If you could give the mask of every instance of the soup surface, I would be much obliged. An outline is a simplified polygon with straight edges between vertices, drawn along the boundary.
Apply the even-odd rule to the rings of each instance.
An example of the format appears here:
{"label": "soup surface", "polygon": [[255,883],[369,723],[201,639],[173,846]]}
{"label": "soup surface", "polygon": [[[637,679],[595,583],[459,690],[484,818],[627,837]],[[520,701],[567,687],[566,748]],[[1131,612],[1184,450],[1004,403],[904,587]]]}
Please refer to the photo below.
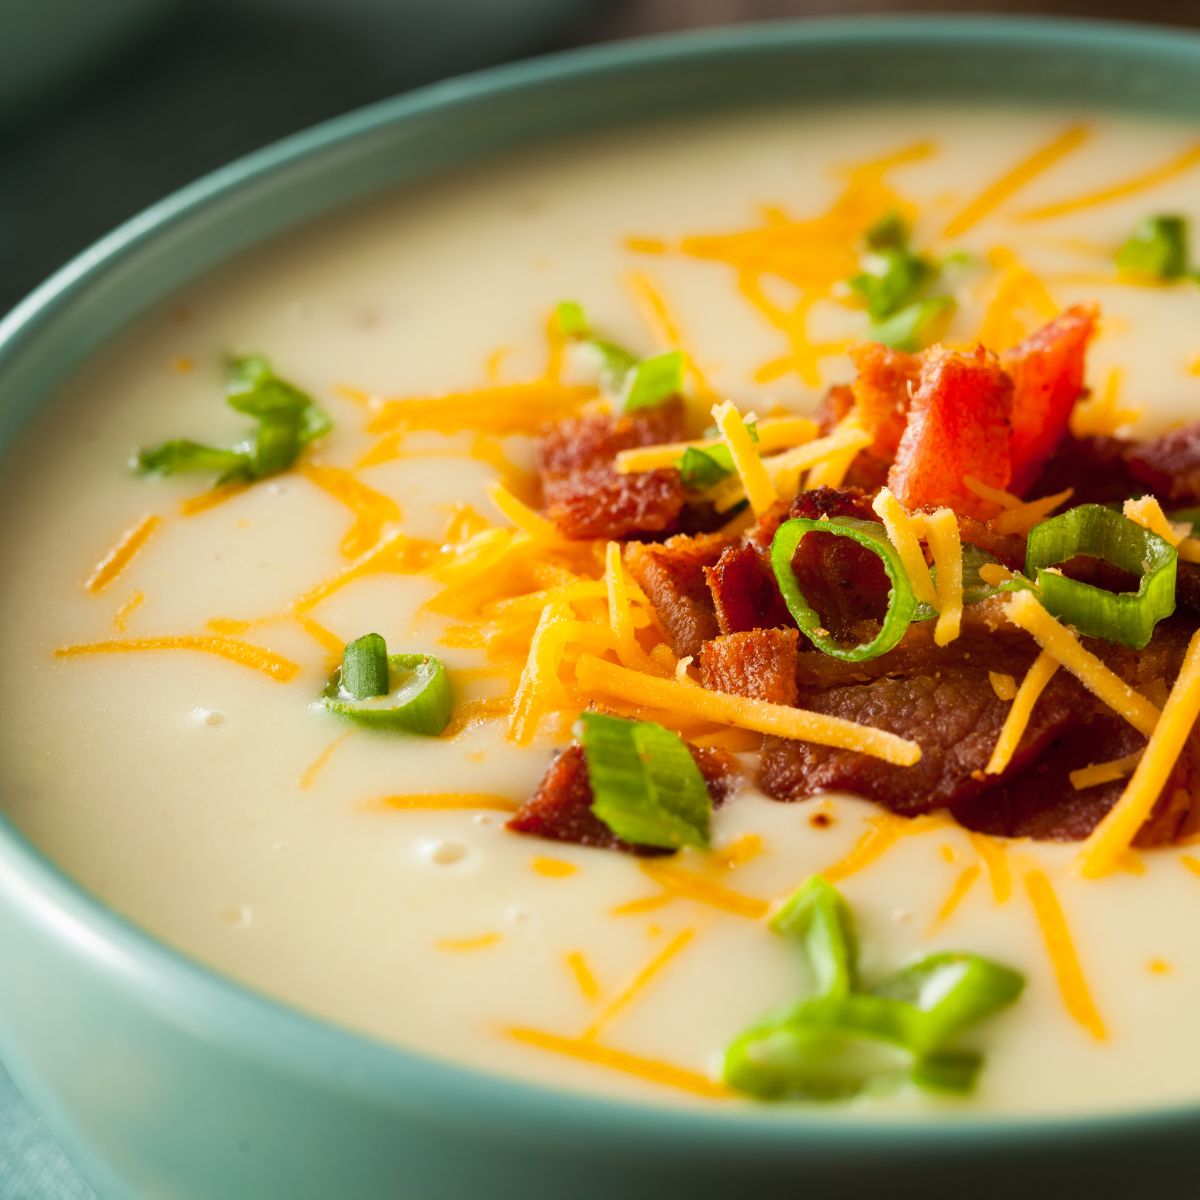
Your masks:
{"label": "soup surface", "polygon": [[[498,630],[469,605],[487,574],[436,575],[420,550],[510,522],[488,499],[498,477],[520,494],[533,443],[495,418],[573,380],[546,382],[547,316],[563,297],[581,300],[598,329],[643,353],[680,344],[699,369],[688,385],[760,413],[814,411],[825,388],[852,375],[843,348],[864,326],[816,254],[785,279],[686,239],[767,229],[795,219],[827,220],[849,188],[888,188],[911,215],[918,245],[967,252],[947,339],[1005,347],[1068,303],[1100,301],[1104,323],[1089,355],[1085,424],[1157,431],[1200,406],[1200,289],[1134,286],[1115,277],[1112,252],[1147,213],[1197,211],[1196,130],[1085,114],[902,109],[773,112],[557,146],[397,195],[285,239],[191,287],[86,366],[6,454],[0,474],[0,650],[10,682],[0,695],[3,810],[66,871],[154,934],[252,986],[353,1029],[450,1059],[553,1084],[651,1102],[745,1108],[715,1084],[718,1055],[741,1028],[810,986],[797,948],[766,929],[768,906],[822,870],[854,905],[868,977],[942,946],[990,955],[1027,976],[1025,996],[977,1033],[987,1066],[966,1102],[903,1092],[830,1110],[1053,1112],[1161,1104],[1197,1098],[1200,1043],[1191,1033],[1200,985],[1200,948],[1183,914],[1200,899],[1200,861],[1185,847],[1147,851],[1101,881],[1076,876],[1071,845],[996,842],[936,818],[905,824],[850,796],[779,805],[747,788],[715,813],[714,850],[656,861],[519,836],[503,828],[570,734],[550,720],[526,746],[509,737],[512,696],[533,625]],[[289,472],[244,488],[206,494],[204,477],[141,479],[126,468],[131,449],[181,435],[228,445],[246,424],[221,402],[223,354],[259,350],[331,415],[336,427]],[[394,650],[436,653],[449,668],[457,716],[441,739],[371,732],[341,722],[317,703],[342,644],[372,629]],[[485,413],[474,422],[388,427],[382,398],[440,396]],[[134,541],[94,578],[93,567],[133,528]],[[411,554],[378,550],[396,530],[413,539]]]}

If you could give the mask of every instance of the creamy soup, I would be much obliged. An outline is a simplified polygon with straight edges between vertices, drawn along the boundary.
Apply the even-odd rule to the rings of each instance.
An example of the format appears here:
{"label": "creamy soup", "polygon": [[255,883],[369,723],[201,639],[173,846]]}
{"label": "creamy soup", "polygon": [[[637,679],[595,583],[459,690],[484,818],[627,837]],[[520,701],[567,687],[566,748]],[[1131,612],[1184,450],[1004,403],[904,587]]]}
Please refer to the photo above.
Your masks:
{"label": "creamy soup", "polygon": [[[10,682],[0,695],[3,810],[68,873],[154,934],[236,979],[345,1027],[447,1059],[563,1087],[644,1101],[754,1111],[717,1084],[720,1052],[743,1027],[811,986],[797,946],[767,930],[768,908],[816,871],[838,885],[859,918],[864,975],[873,978],[933,948],[967,949],[1015,967],[1029,981],[1020,1001],[972,1034],[987,1060],[974,1095],[960,1102],[906,1090],[828,1111],[1033,1113],[1154,1105],[1197,1098],[1200,1042],[1190,1035],[1200,986],[1200,949],[1184,913],[1200,899],[1200,859],[1184,846],[1144,852],[1099,881],[1073,873],[1075,846],[987,839],[935,817],[908,824],[850,796],[780,805],[746,788],[714,814],[713,848],[658,861],[512,834],[503,825],[569,739],[571,714],[547,720],[525,746],[509,737],[512,697],[536,621],[506,623],[471,609],[488,573],[429,570],[429,548],[511,523],[488,496],[498,478],[519,494],[534,446],[494,416],[588,383],[588,365],[568,359],[565,374],[547,381],[547,316],[564,297],[581,300],[598,329],[644,354],[678,344],[696,365],[688,389],[734,400],[742,411],[812,413],[828,385],[851,378],[844,342],[863,335],[863,313],[845,303],[840,259],[801,254],[788,279],[762,273],[704,239],[812,218],[818,239],[832,238],[847,188],[890,189],[924,248],[968,253],[950,286],[959,304],[944,337],[1005,347],[1068,303],[1099,301],[1104,325],[1090,353],[1081,428],[1157,430],[1200,406],[1200,289],[1134,286],[1115,277],[1112,251],[1148,213],[1198,211],[1195,129],[1067,113],[905,109],[755,114],[556,146],[395,195],[275,243],[179,294],[85,367],[7,452],[0,475],[0,650]],[[178,436],[229,445],[247,424],[222,403],[222,355],[259,350],[331,415],[335,428],[293,470],[245,488],[208,492],[205,476],[141,479],[126,467],[132,449]],[[343,644],[373,630],[394,650],[438,654],[450,673],[457,714],[441,739],[363,730],[321,709],[319,697]],[[475,429],[389,426],[386,400],[446,394],[446,411],[483,408]],[[579,618],[603,623],[602,599],[580,602]]]}

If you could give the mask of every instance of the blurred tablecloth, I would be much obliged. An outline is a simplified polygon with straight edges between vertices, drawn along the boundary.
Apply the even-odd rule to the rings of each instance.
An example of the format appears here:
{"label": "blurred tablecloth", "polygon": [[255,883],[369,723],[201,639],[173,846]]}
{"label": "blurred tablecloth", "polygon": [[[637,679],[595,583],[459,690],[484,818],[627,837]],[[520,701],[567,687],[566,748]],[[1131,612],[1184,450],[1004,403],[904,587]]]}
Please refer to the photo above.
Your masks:
{"label": "blurred tablecloth", "polygon": [[[180,23],[88,88],[0,137],[0,314],[48,273],[118,222],[197,176],[274,139],[399,90],[401,85],[374,47],[355,42],[356,5],[268,4],[256,14],[254,0],[210,0],[181,14]],[[905,10],[940,11],[980,10],[1133,17],[1200,25],[1200,4],[1191,0],[1058,0],[1005,0],[1004,4],[975,0],[671,0],[597,0],[572,28],[554,30],[546,48],[740,20]],[[0,1065],[0,1200],[93,1200],[93,1194],[62,1156]],[[331,45],[328,12],[346,11],[348,25]]]}

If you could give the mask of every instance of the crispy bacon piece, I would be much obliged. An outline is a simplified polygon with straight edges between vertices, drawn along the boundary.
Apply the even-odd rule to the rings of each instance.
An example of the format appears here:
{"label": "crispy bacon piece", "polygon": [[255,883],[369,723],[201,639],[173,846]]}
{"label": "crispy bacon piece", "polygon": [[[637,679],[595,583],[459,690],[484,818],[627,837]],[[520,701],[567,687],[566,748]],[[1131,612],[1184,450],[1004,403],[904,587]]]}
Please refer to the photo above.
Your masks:
{"label": "crispy bacon piece", "polygon": [[873,434],[875,440],[867,450],[876,458],[888,463],[894,459],[906,426],[912,392],[918,387],[922,366],[922,357],[876,343],[862,343],[850,350],[850,357],[858,373],[852,391],[860,420],[867,431]]}
{"label": "crispy bacon piece", "polygon": [[[1059,740],[1024,773],[1002,781],[997,787],[953,807],[954,819],[968,828],[998,836],[1057,841],[1084,840],[1120,797],[1128,781],[1127,777],[1085,789],[1075,789],[1070,780],[1070,772],[1096,763],[1098,757],[1116,759],[1143,749],[1147,739],[1118,717],[1100,713]],[[1195,820],[1200,789],[1200,736],[1190,736],[1152,812],[1135,839],[1134,845],[1145,847],[1168,844],[1189,832]]]}
{"label": "crispy bacon piece", "polygon": [[964,484],[965,475],[1002,490],[1009,485],[1011,469],[1009,451],[1013,385],[997,359],[981,347],[972,354],[962,354],[936,345],[922,356],[922,366],[905,427],[887,480],[891,489],[908,509],[947,505],[966,515],[986,517],[992,509]]}
{"label": "crispy bacon piece", "polygon": [[1128,450],[1126,457],[1129,469],[1135,480],[1164,500],[1176,504],[1194,504],[1200,501],[1200,422],[1135,445]]}
{"label": "crispy bacon piece", "polygon": [[[554,840],[601,848],[612,848],[640,855],[660,855],[672,852],[660,848],[629,844],[619,839],[592,812],[593,793],[587,774],[586,760],[581,745],[574,744],[561,753],[551,765],[535,794],[507,823],[508,830]],[[715,805],[720,805],[736,788],[740,772],[737,762],[721,751],[688,746],[704,777]]]}
{"label": "crispy bacon piece", "polygon": [[[1020,678],[1034,657],[1032,647],[1016,649],[1014,641],[1003,657],[996,645],[988,656],[966,654],[960,651],[930,655],[919,673],[801,692],[802,707],[884,729],[921,743],[922,759],[913,767],[896,767],[861,753],[772,737],[765,738],[760,769],[760,785],[767,794],[781,801],[796,801],[824,791],[848,791],[871,800],[896,813],[910,816],[963,802],[992,786],[995,780],[983,774],[1010,706],[997,697],[988,679],[988,669],[1003,669]],[[1076,681],[1060,671],[1043,693],[1009,770],[1018,772],[1076,720],[1078,712],[1089,708]]]}
{"label": "crispy bacon piece", "polygon": [[631,543],[625,549],[625,562],[630,572],[650,600],[670,638],[674,652],[679,657],[698,654],[702,644],[718,634],[718,623],[706,577],[706,570],[715,565],[730,545],[730,539],[716,534],[701,534],[694,536],[678,535],[660,543]]}
{"label": "crispy bacon piece", "polygon": [[827,435],[848,415],[854,406],[855,400],[853,388],[845,384],[838,384],[830,387],[821,401],[816,415],[820,434]]}
{"label": "crispy bacon piece", "polygon": [[1021,496],[1037,478],[1067,432],[1069,416],[1078,398],[1083,394],[1086,352],[1096,324],[1097,312],[1093,307],[1073,307],[1002,355],[1002,365],[1013,381],[1011,453],[1012,475],[1010,489]]}
{"label": "crispy bacon piece", "polygon": [[569,539],[622,539],[640,534],[653,534],[669,531],[677,522],[685,503],[685,494],[677,470],[664,469],[643,473],[620,475],[608,467],[600,466],[544,477],[543,489],[546,512],[562,534]]}
{"label": "crispy bacon piece", "polygon": [[619,451],[680,440],[684,435],[684,413],[681,399],[673,398],[662,405],[641,409],[629,414],[591,413],[557,422],[547,427],[538,438],[538,469],[552,474],[611,464]]}
{"label": "crispy bacon piece", "polygon": [[793,629],[760,629],[723,635],[705,643],[700,652],[700,668],[704,686],[708,689],[794,707],[799,695],[796,679],[799,632]]}
{"label": "crispy bacon piece", "polygon": [[758,629],[774,629],[794,626],[769,565],[762,553],[749,545],[727,547],[714,566],[705,568],[704,572],[715,609],[716,618],[721,634],[730,634]]}
{"label": "crispy bacon piece", "polygon": [[574,539],[605,538],[619,539],[642,533],[656,534],[671,530],[677,523],[687,498],[677,472],[672,469],[618,476],[612,462],[619,451],[680,439],[684,426],[682,403],[677,397],[662,405],[628,414],[593,413],[563,421],[548,428],[539,439],[539,460],[546,513],[564,536]]}

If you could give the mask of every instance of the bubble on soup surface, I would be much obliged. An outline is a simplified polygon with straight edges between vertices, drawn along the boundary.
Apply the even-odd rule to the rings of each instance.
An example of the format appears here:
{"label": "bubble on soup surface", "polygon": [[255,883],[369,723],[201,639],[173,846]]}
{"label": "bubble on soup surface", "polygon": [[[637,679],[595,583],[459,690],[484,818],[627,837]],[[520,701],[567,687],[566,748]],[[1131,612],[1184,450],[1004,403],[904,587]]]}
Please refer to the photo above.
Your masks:
{"label": "bubble on soup surface", "polygon": [[427,843],[424,852],[429,861],[441,865],[448,865],[457,863],[463,860],[468,854],[468,847],[463,843],[455,840],[441,839]]}

